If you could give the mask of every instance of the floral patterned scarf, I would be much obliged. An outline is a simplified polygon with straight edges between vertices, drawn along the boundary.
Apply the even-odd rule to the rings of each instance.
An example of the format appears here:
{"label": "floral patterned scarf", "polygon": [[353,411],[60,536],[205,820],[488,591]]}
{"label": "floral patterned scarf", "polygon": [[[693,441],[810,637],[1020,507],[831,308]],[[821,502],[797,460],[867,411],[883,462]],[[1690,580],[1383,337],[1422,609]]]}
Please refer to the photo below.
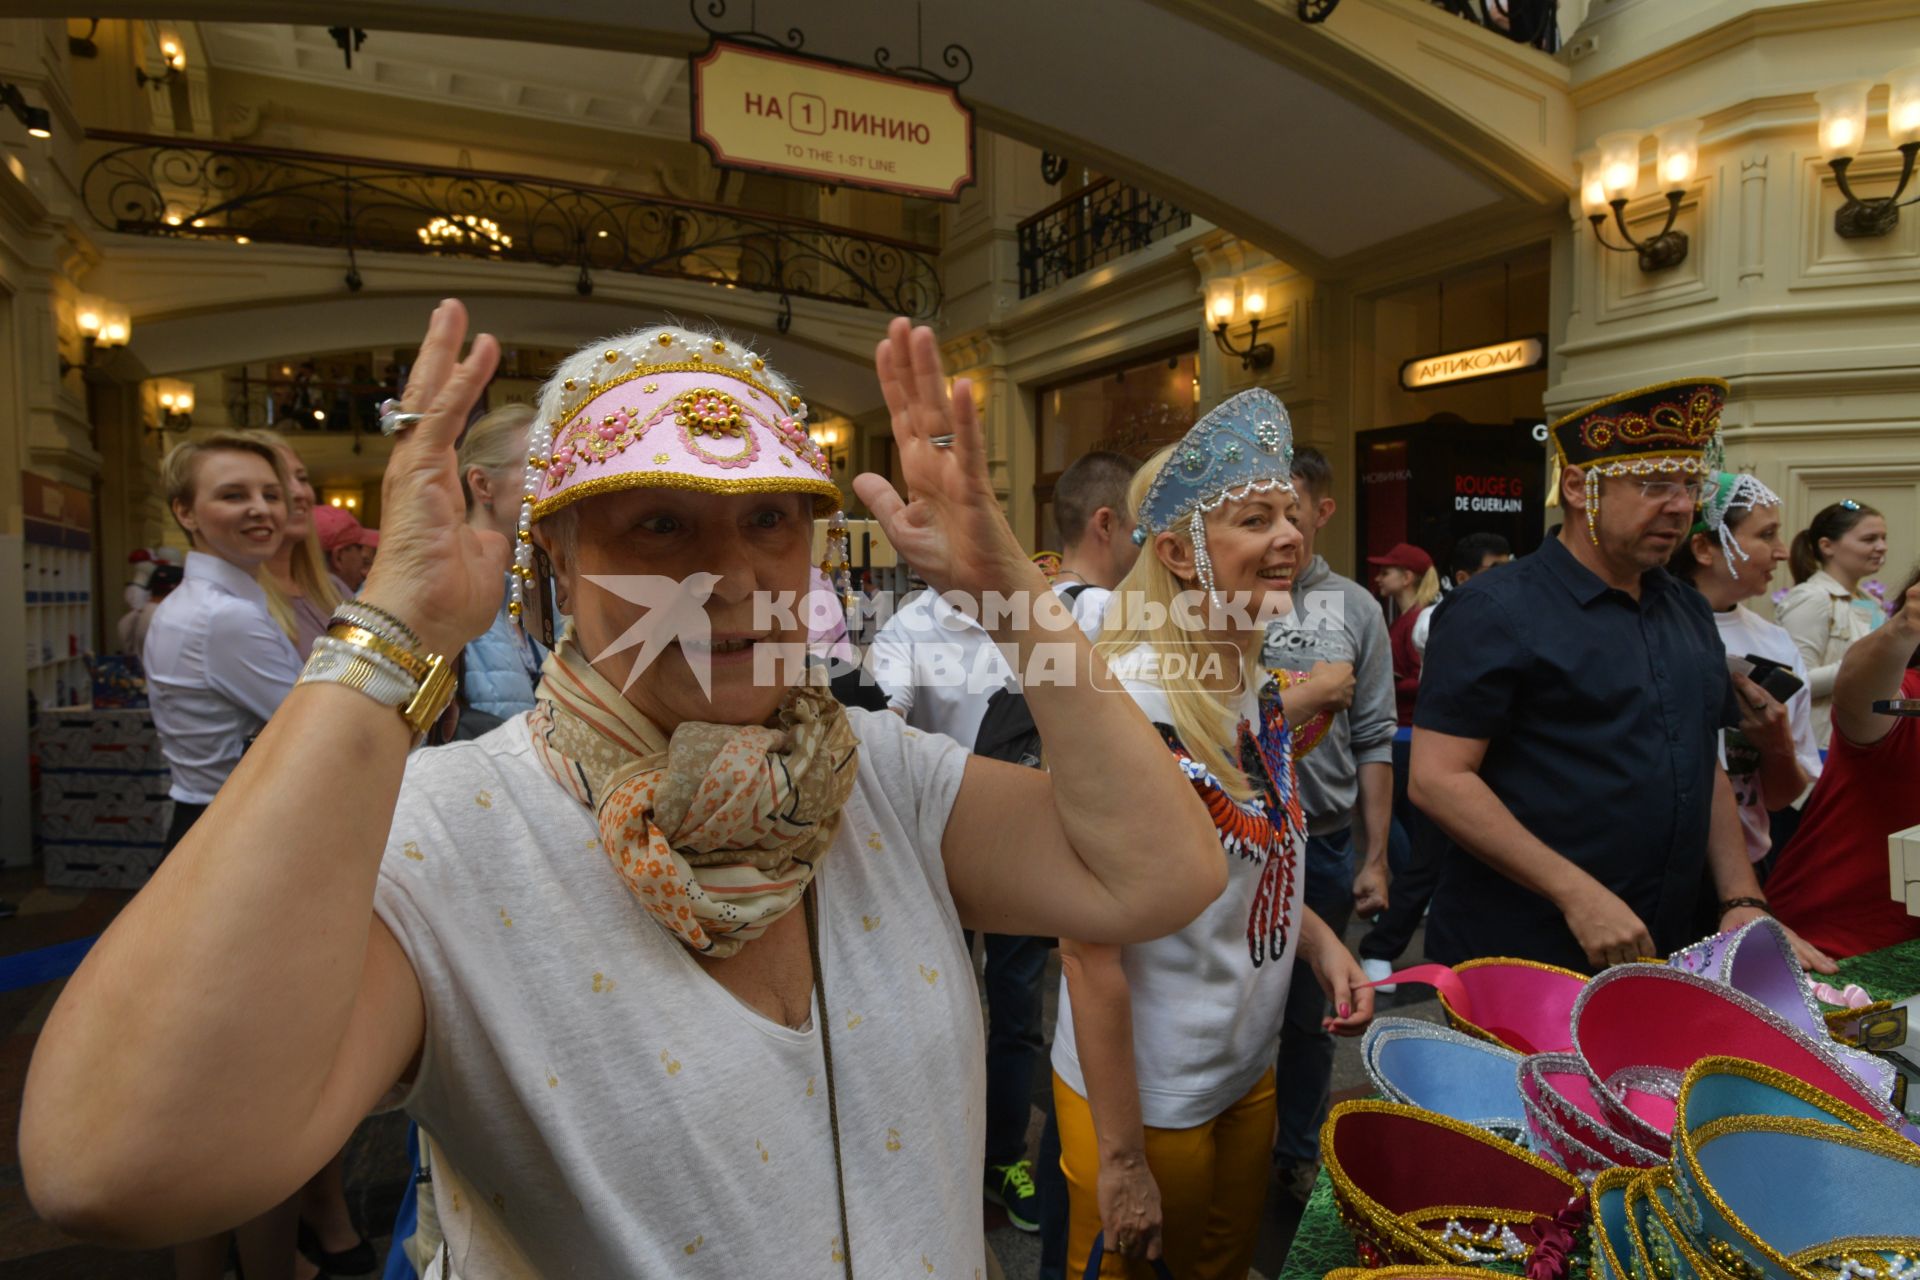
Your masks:
{"label": "floral patterned scarf", "polygon": [[855,780],[858,744],[844,710],[823,688],[791,688],[772,727],[685,722],[666,737],[584,659],[570,625],[544,666],[529,724],[536,753],[560,784],[597,816],[602,848],[635,898],[663,926],[695,952],[713,958],[730,957],[797,905],[827,849]]}

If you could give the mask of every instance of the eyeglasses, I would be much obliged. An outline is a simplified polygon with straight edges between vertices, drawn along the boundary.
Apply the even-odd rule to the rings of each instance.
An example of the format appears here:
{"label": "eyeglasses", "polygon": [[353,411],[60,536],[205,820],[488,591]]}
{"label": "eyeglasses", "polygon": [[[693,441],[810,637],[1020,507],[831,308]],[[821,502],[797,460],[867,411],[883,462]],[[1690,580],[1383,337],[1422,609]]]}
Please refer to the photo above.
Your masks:
{"label": "eyeglasses", "polygon": [[1643,495],[1651,501],[1667,502],[1684,493],[1694,504],[1699,504],[1704,491],[1704,482],[1698,479],[1685,481],[1666,479],[1648,479],[1640,482]]}

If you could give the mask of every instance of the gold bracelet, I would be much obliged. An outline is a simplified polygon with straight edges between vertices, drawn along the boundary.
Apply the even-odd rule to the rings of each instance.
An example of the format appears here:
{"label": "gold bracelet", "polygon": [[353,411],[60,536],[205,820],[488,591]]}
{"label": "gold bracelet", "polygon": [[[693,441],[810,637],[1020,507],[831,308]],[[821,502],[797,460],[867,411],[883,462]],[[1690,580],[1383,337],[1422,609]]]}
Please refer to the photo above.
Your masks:
{"label": "gold bracelet", "polygon": [[328,635],[344,643],[373,651],[397,665],[417,682],[424,682],[431,670],[431,659],[426,655],[410,652],[392,643],[385,638],[363,627],[348,622],[336,622],[328,629]]}
{"label": "gold bracelet", "polygon": [[403,718],[414,732],[417,741],[423,738],[438,721],[456,693],[455,663],[439,655],[429,655],[428,660],[428,672],[411,700],[400,710]]}

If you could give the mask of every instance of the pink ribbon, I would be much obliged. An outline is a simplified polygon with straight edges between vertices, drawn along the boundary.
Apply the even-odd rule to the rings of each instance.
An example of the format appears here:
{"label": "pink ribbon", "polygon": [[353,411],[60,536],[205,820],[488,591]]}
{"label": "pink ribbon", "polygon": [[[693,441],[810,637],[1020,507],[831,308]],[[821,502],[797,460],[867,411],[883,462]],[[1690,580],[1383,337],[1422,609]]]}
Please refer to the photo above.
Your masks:
{"label": "pink ribbon", "polygon": [[1464,983],[1450,967],[1438,964],[1421,964],[1397,971],[1378,981],[1366,985],[1374,987],[1396,984],[1403,981],[1420,983],[1434,987],[1455,1013],[1468,1021],[1473,1021],[1471,1001]]}
{"label": "pink ribbon", "polygon": [[1474,1017],[1472,1000],[1464,983],[1451,967],[1437,964],[1422,964],[1395,972],[1380,980],[1365,985],[1375,987],[1406,981],[1433,986],[1450,1009],[1463,1020],[1473,1025],[1499,1042],[1524,1054],[1533,1054],[1538,1048],[1525,1036],[1512,1028],[1482,1023]]}
{"label": "pink ribbon", "polygon": [[1812,992],[1817,999],[1826,1004],[1852,1009],[1858,1009],[1873,1003],[1871,995],[1856,984],[1849,984],[1843,989],[1838,990],[1823,982],[1816,982],[1812,984]]}

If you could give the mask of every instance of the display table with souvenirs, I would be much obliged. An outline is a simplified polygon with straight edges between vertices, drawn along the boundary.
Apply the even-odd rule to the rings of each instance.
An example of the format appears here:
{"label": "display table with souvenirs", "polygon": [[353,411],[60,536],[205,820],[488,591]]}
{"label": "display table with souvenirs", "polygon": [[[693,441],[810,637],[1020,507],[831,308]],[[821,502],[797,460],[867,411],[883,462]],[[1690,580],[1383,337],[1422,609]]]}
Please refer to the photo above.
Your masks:
{"label": "display table with souvenirs", "polygon": [[1798,968],[1784,932],[1770,917],[1687,948],[1663,964],[1619,965],[1591,978],[1531,962],[1494,959],[1418,967],[1397,977],[1436,986],[1449,1026],[1393,1017],[1378,1019],[1362,1043],[1365,1065],[1379,1097],[1336,1105],[1321,1136],[1325,1168],[1301,1219],[1282,1280],[1307,1280],[1354,1267],[1358,1277],[1591,1276],[1601,1280],[1920,1280],[1920,1132],[1906,1114],[1920,1099],[1920,965],[1920,940],[1841,961],[1839,976],[1819,984]]}

